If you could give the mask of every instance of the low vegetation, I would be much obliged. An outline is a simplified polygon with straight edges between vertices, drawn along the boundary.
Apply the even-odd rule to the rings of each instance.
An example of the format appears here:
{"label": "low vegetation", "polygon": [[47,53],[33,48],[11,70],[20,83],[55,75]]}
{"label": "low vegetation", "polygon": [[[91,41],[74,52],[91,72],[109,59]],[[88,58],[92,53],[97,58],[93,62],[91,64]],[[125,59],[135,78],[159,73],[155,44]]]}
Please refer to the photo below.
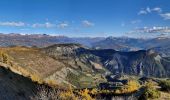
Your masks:
{"label": "low vegetation", "polygon": [[104,94],[123,94],[132,93],[136,91],[140,88],[140,86],[138,82],[134,80],[130,80],[127,82],[128,83],[123,86],[119,88],[113,89],[109,90],[111,89],[107,90],[108,89],[99,90],[99,93]]}
{"label": "low vegetation", "polygon": [[[86,89],[74,90],[70,85],[70,88],[66,90],[54,89],[50,89],[45,87],[41,87],[37,89],[40,91],[36,92],[39,94],[35,94],[32,98],[31,96],[32,100],[37,100],[37,98],[40,98],[44,100],[44,99],[57,100],[91,100],[106,99],[108,98],[107,95],[115,95],[128,94],[138,90],[139,89],[139,85],[138,82],[131,80],[125,85],[125,86],[120,89],[116,90],[101,90],[97,88],[90,89],[84,88]],[[135,98],[131,96],[114,96],[111,98],[116,98],[122,100],[120,99],[124,100],[124,98]]]}
{"label": "low vegetation", "polygon": [[161,92],[154,87],[156,86],[154,82],[150,81],[149,83],[148,81],[144,87],[144,92],[140,98],[144,98],[141,100],[145,99],[143,100],[148,100],[150,98],[151,99],[155,99],[160,97],[161,96]]}
{"label": "low vegetation", "polygon": [[160,85],[162,90],[170,92],[170,80],[164,80],[162,81],[161,81],[159,85]]}
{"label": "low vegetation", "polygon": [[[97,95],[98,91],[99,90],[94,89],[90,90],[89,89],[85,89],[77,91],[73,91],[72,89],[64,90],[54,89],[50,89],[45,87],[41,87],[37,89],[40,90],[35,95],[31,97],[31,100],[106,100],[109,98],[107,97],[102,97],[101,95]],[[132,96],[114,96],[110,98],[109,99],[113,98],[111,99],[118,100],[137,100],[136,97]]]}
{"label": "low vegetation", "polygon": [[87,89],[82,90],[77,93],[75,93],[71,87],[67,90],[53,89],[49,89],[48,87],[42,86],[38,88],[38,93],[31,97],[31,100],[96,100],[89,95],[90,91]]}

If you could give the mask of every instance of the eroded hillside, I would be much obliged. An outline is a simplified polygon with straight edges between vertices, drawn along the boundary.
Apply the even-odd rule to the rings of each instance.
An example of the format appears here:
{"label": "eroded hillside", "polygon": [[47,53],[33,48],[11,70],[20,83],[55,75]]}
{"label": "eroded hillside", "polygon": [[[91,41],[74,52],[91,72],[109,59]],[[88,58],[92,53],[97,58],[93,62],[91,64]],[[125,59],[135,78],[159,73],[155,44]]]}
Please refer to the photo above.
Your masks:
{"label": "eroded hillside", "polygon": [[[39,49],[36,49],[24,47],[11,47],[9,48],[1,48],[1,65],[6,67],[18,74],[22,75],[26,77],[30,77],[32,80],[37,82],[41,84],[42,83],[46,83],[51,85],[51,86],[55,85],[59,85],[61,87],[66,87],[70,85],[76,88],[96,86],[96,84],[95,82],[97,82],[101,80],[103,81],[102,77],[101,79],[101,74],[97,74],[91,75],[93,74],[92,70],[89,66],[85,64],[81,64],[81,62],[80,61],[80,66],[83,68],[79,68],[79,67],[73,59],[69,61],[69,58],[64,60],[59,59],[55,59],[51,57],[50,57],[44,53]],[[84,69],[85,70],[80,70],[80,69]],[[99,80],[96,80],[98,79],[99,77]],[[95,79],[94,77],[95,75]]]}
{"label": "eroded hillside", "polygon": [[112,74],[124,74],[141,76],[162,77],[170,77],[169,66],[170,62],[168,58],[161,57],[160,55],[155,52],[151,50],[146,51],[144,50],[133,52],[120,52],[110,49],[106,49],[100,50],[90,49],[86,48],[81,45],[77,44],[57,44],[55,45],[40,49],[36,48],[20,47],[8,47],[0,49],[0,64],[16,73],[30,78],[34,81],[40,83],[45,83],[51,86],[59,86],[62,88],[66,87],[71,86],[75,88],[79,88],[96,87],[99,83],[106,82],[105,75]]}

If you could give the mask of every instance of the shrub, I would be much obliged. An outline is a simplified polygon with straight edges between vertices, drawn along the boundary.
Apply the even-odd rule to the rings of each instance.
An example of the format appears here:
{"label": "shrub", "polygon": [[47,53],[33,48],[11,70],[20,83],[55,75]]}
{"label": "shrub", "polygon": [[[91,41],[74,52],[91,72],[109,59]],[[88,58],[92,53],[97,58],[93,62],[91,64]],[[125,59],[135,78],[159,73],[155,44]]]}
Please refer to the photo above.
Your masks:
{"label": "shrub", "polygon": [[79,94],[83,99],[84,100],[95,100],[95,99],[91,97],[90,92],[90,90],[86,89],[84,89],[80,91]]}
{"label": "shrub", "polygon": [[98,92],[99,91],[95,88],[90,91],[90,92],[92,95],[96,95]]}
{"label": "shrub", "polygon": [[161,89],[166,91],[170,92],[170,80],[163,80],[165,81],[161,81],[159,84],[161,87]]}
{"label": "shrub", "polygon": [[65,90],[55,89],[57,88],[53,89],[52,89],[48,87],[44,86],[41,86],[37,88],[37,93],[35,93],[35,95],[31,97],[31,100],[81,100],[79,96],[75,95],[72,90]]}
{"label": "shrub", "polygon": [[2,58],[2,62],[6,64],[8,63],[8,58],[7,54],[3,53],[1,53]]}
{"label": "shrub", "polygon": [[161,94],[160,93],[158,90],[147,88],[144,93],[145,98],[153,98],[151,99],[159,98]]}
{"label": "shrub", "polygon": [[112,91],[105,89],[101,90],[100,89],[99,93],[104,94],[110,94]]}
{"label": "shrub", "polygon": [[132,95],[133,96],[116,96],[112,97],[112,100],[137,100],[137,98],[136,97]]}
{"label": "shrub", "polygon": [[126,85],[123,86],[115,89],[111,90],[104,89],[99,91],[99,93],[104,94],[125,94],[132,93],[136,91],[140,88],[140,83],[139,85],[138,81],[134,80],[129,80]]}
{"label": "shrub", "polygon": [[41,86],[37,88],[37,93],[33,94],[35,95],[29,98],[32,100],[58,100],[59,99],[60,91],[55,89],[52,90],[44,86]]}
{"label": "shrub", "polygon": [[56,80],[50,80],[52,79],[48,80],[47,81],[48,85],[52,87],[55,86],[57,86],[57,84]]}
{"label": "shrub", "polygon": [[141,97],[141,98],[146,99],[150,98],[155,99],[160,97],[161,95],[160,91],[159,91],[155,88],[155,84],[151,81],[147,83],[146,84],[144,88],[144,92]]}
{"label": "shrub", "polygon": [[65,91],[63,91],[59,94],[59,98],[62,100],[79,100],[80,98],[81,97],[75,94],[74,93],[72,88],[69,84],[69,89]]}
{"label": "shrub", "polygon": [[140,86],[138,82],[134,80],[129,80],[128,82],[119,92],[121,91],[121,93],[130,93],[134,92],[138,90]]}
{"label": "shrub", "polygon": [[69,91],[63,91],[59,94],[59,98],[62,100],[78,100],[79,98],[79,96],[76,96],[73,92]]}
{"label": "shrub", "polygon": [[38,82],[40,84],[44,83],[43,82],[41,78],[37,75],[35,74],[33,74],[30,76],[31,78],[34,82]]}

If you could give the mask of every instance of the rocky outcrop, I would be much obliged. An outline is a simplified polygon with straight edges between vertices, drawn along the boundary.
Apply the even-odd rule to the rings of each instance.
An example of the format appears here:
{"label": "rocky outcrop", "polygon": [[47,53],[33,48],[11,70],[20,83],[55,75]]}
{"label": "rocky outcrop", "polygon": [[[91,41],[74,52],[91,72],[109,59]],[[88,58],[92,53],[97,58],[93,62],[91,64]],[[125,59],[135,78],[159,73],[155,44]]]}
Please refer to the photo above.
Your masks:
{"label": "rocky outcrop", "polygon": [[[85,63],[87,67],[92,67],[93,65],[95,69],[94,63],[99,65],[96,66],[101,66],[107,70],[114,74],[121,73],[127,74],[130,75],[147,76],[160,77],[168,77],[170,74],[168,70],[167,69],[167,64],[169,64],[169,62],[163,57],[153,50],[143,50],[131,52],[121,52],[110,49],[96,50],[92,49],[84,48],[82,46],[76,47],[73,49],[63,54],[64,57],[68,56],[69,57],[72,59],[78,59],[78,62]],[[55,48],[58,48],[58,46],[52,48],[49,50],[52,50],[54,54],[58,52]],[[69,56],[66,54],[70,53],[74,55],[75,56]],[[51,53],[47,52],[45,53],[50,54],[48,55],[52,56]],[[48,48],[47,49],[43,49],[49,51]],[[56,59],[59,57],[55,56]],[[83,65],[78,65],[81,66]]]}

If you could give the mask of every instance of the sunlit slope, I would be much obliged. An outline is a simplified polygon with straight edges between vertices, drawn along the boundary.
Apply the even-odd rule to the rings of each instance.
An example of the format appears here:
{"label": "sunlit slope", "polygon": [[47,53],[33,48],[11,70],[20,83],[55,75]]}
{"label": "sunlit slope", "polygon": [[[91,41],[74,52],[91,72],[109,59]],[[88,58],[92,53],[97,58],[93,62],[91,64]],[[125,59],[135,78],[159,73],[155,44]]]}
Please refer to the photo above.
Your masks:
{"label": "sunlit slope", "polygon": [[44,53],[42,53],[40,49],[23,47],[10,47],[6,48],[2,48],[0,49],[1,55],[1,62],[0,64],[7,67],[17,74],[20,74],[24,76],[29,77],[34,81],[38,82],[39,83],[46,83],[52,86],[57,86],[59,85],[60,87],[64,86],[66,87],[70,85],[76,88],[77,87],[84,87],[95,86],[94,79],[92,78],[92,74],[90,71],[89,73],[87,72],[91,70],[91,68],[85,68],[87,67],[86,65],[82,66],[83,68],[89,70],[87,71],[82,72],[82,71],[77,69],[72,66],[69,66],[71,65],[63,62],[65,61],[58,60],[48,56]]}

